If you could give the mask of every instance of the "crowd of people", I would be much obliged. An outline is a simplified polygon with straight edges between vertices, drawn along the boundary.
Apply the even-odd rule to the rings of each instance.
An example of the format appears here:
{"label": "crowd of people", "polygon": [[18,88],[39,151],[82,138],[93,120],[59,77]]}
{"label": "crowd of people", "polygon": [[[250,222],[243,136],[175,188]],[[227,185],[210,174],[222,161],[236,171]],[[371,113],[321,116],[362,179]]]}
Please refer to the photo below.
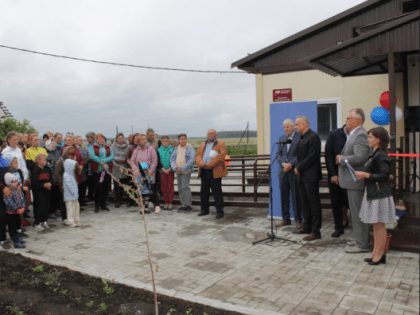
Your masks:
{"label": "crowd of people", "polygon": [[[224,218],[224,205],[221,181],[228,173],[224,160],[226,155],[225,142],[218,140],[215,129],[208,130],[207,140],[200,145],[197,151],[187,142],[187,134],[178,134],[178,142],[172,147],[168,136],[156,136],[153,129],[148,128],[145,134],[130,134],[127,141],[122,133],[117,134],[112,144],[108,144],[103,133],[88,132],[85,136],[88,143],[83,147],[83,138],[72,133],[66,134],[47,132],[43,135],[41,144],[38,134],[23,134],[9,132],[3,145],[0,160],[0,249],[7,249],[6,236],[6,225],[15,248],[23,248],[27,235],[23,226],[29,225],[30,212],[28,206],[32,204],[33,225],[36,232],[49,229],[48,220],[61,217],[63,224],[72,227],[81,226],[80,213],[90,201],[94,202],[94,212],[109,211],[108,195],[113,182],[115,208],[121,207],[125,199],[127,208],[136,205],[135,201],[127,198],[127,193],[120,184],[136,186],[124,170],[130,168],[140,186],[146,206],[145,213],[150,213],[149,209],[157,214],[161,212],[159,193],[164,201],[163,210],[173,211],[175,174],[177,179],[179,197],[181,204],[177,212],[188,213],[193,210],[190,182],[195,162],[198,167],[198,175],[201,179],[201,189],[200,193],[201,209],[199,216],[209,215],[210,189],[213,195],[217,212],[216,219]],[[386,234],[385,224],[396,222],[390,179],[390,162],[386,151],[389,143],[389,133],[381,126],[366,131],[363,127],[365,116],[362,108],[349,111],[344,127],[331,131],[326,142],[325,153],[335,230],[331,236],[337,239],[348,225],[347,212],[350,208],[352,226],[355,240],[345,250],[349,253],[361,253],[369,251],[369,224],[373,224],[374,236],[374,251],[366,261],[373,265],[386,262],[385,248]],[[281,197],[282,220],[277,227],[291,225],[290,204],[292,204],[296,228],[293,233],[306,235],[302,240],[311,241],[321,238],[322,216],[319,183],[322,178],[321,163],[321,140],[317,133],[310,129],[310,120],[305,116],[298,116],[295,123],[292,119],[286,119],[283,123],[285,134],[281,136],[277,156]]]}
{"label": "crowd of people", "polygon": [[[396,221],[394,201],[390,181],[390,162],[387,152],[387,148],[390,140],[388,132],[382,127],[371,128],[368,132],[363,127],[365,116],[363,110],[359,108],[350,110],[347,116],[346,123],[343,127],[330,132],[325,145],[325,156],[335,229],[331,236],[337,238],[344,234],[344,230],[348,225],[347,213],[350,208],[351,220],[355,241],[348,242],[345,251],[349,253],[363,253],[369,251],[369,224],[373,225],[374,236],[373,253],[365,261],[372,265],[386,263],[385,247],[387,234],[385,224],[391,224]],[[279,166],[279,176],[281,198],[282,220],[277,226],[281,227],[291,225],[290,203],[292,204],[296,227],[292,232],[296,234],[307,234],[302,240],[311,241],[321,238],[322,214],[319,183],[322,178],[321,165],[321,140],[317,133],[310,129],[310,120],[305,116],[298,116],[295,123],[292,119],[286,119],[283,123],[285,134],[280,137],[280,142],[286,144],[278,146],[277,159]]]}
{"label": "crowd of people", "polygon": [[115,208],[120,208],[125,200],[127,208],[138,204],[129,197],[122,185],[127,185],[137,189],[136,184],[125,170],[130,170],[140,187],[146,207],[143,213],[161,213],[159,193],[164,201],[163,210],[175,210],[173,206],[175,174],[177,178],[179,198],[182,205],[176,210],[182,214],[192,212],[192,195],[190,187],[191,174],[194,169],[194,163],[198,164],[198,173],[201,180],[201,210],[199,216],[209,215],[209,197],[212,190],[217,212],[216,219],[224,218],[224,206],[221,183],[221,178],[227,175],[225,160],[226,152],[225,143],[217,139],[216,130],[210,129],[207,134],[207,140],[201,144],[197,152],[187,141],[186,133],[179,134],[177,143],[172,147],[168,136],[158,137],[152,128],[148,128],[145,134],[138,133],[129,135],[127,141],[122,133],[118,133],[112,144],[108,144],[104,134],[89,132],[85,135],[88,144],[83,147],[83,138],[68,131],[64,138],[61,133],[46,132],[42,137],[42,143],[38,134],[24,134],[9,132],[1,145],[2,151],[0,155],[0,249],[6,250],[12,247],[6,239],[6,228],[15,248],[25,248],[25,240],[28,236],[24,226],[33,225],[34,230],[40,232],[50,229],[48,222],[61,217],[62,223],[70,227],[81,226],[80,213],[89,202],[94,202],[94,212],[110,211],[108,195],[113,185]]}

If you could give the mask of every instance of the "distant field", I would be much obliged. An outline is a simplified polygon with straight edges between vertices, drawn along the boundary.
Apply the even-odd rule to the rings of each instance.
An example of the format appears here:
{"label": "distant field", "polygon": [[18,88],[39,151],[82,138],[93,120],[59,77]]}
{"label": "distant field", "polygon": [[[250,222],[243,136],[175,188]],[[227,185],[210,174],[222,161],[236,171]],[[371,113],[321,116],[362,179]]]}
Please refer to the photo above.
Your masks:
{"label": "distant field", "polygon": [[[226,152],[229,156],[238,155],[243,155],[247,154],[248,155],[253,154],[251,155],[257,154],[257,137],[249,137],[249,144],[245,149],[246,142],[246,138],[242,140],[240,145],[238,145],[240,138],[218,138],[219,140],[224,141],[227,147]],[[188,143],[192,145],[193,148],[197,150],[200,144],[206,140],[205,138],[201,139],[192,139],[188,139]],[[178,144],[176,140],[171,140],[170,143],[174,148]],[[84,141],[82,146],[85,147],[88,142]],[[109,140],[106,144],[112,144]]]}
{"label": "distant field", "polygon": [[[224,141],[227,147],[226,150],[227,155],[231,156],[238,155],[253,155],[257,154],[257,139],[258,138],[254,137],[249,139],[249,144],[245,149],[245,146],[247,143],[246,139],[242,139],[241,143],[238,147],[238,145],[240,138],[218,138],[219,140]],[[207,139],[189,139],[188,141],[196,150],[200,144]]]}
{"label": "distant field", "polygon": [[[220,140],[225,142],[226,146],[234,146],[238,145],[240,138],[217,138]],[[198,147],[202,142],[206,140],[205,138],[201,139],[188,139],[188,143],[189,143],[194,147]],[[257,143],[257,138],[255,137],[251,138],[250,136],[249,141],[249,145],[256,145]],[[247,139],[245,138],[241,140],[241,145],[243,145],[247,144]]]}

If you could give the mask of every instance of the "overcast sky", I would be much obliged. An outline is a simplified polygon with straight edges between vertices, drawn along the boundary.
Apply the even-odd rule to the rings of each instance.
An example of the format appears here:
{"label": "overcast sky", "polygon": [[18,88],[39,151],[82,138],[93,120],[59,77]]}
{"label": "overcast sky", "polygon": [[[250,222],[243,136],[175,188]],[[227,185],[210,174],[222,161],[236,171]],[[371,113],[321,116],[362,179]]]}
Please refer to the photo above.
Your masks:
{"label": "overcast sky", "polygon": [[[0,44],[32,50],[89,59],[147,66],[208,70],[230,70],[231,63],[356,5],[363,1],[359,0],[338,1],[334,0],[302,1],[267,0],[159,1],[128,0],[124,1],[35,1],[1,0],[0,5],[1,18],[0,29]],[[249,74],[205,74],[121,67],[61,59],[0,48],[0,99],[17,120],[29,119],[34,127],[41,133],[47,130],[84,134],[89,131],[102,132],[108,136],[114,136],[116,126],[127,135],[134,124],[134,132],[144,132],[149,124],[159,135],[185,132],[191,136],[204,136],[210,127],[220,130],[243,130],[249,120],[251,130],[256,130],[255,77]]]}

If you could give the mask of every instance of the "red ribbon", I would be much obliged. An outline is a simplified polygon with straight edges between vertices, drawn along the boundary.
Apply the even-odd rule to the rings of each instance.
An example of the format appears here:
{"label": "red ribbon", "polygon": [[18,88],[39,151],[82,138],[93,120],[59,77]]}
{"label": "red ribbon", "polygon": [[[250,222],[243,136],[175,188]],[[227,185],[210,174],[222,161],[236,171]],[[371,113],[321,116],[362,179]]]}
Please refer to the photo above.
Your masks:
{"label": "red ribbon", "polygon": [[409,154],[405,153],[401,154],[394,154],[390,153],[387,155],[391,156],[404,157],[415,157],[419,158],[420,156],[420,154]]}

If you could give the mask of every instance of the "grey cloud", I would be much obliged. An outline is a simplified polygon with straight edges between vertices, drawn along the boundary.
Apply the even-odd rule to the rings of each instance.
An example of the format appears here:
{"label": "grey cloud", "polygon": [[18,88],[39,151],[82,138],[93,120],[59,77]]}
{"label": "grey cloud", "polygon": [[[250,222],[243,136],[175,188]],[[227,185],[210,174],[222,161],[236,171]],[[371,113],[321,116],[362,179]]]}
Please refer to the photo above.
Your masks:
{"label": "grey cloud", "polygon": [[[281,1],[226,1],[216,0],[211,2],[171,1],[128,1],[124,2],[88,1],[73,1],[68,3],[41,0],[34,2],[17,1],[2,3],[3,25],[0,29],[0,44],[90,59],[151,66],[214,70],[230,70],[231,63],[253,52],[284,38],[361,2],[354,0],[341,3],[331,0],[320,2],[306,1],[298,4]],[[0,49],[0,98],[18,120],[29,119],[40,132],[50,130],[63,132],[72,131],[82,135],[91,130],[113,136],[116,126],[125,133],[131,132],[131,124],[136,132],[144,132],[149,124],[158,134],[186,132],[190,136],[204,136],[210,126],[218,130],[244,129],[248,120],[251,128],[256,130],[255,76],[245,74],[202,74],[140,69],[86,63]],[[302,14],[301,6],[307,7]]]}

